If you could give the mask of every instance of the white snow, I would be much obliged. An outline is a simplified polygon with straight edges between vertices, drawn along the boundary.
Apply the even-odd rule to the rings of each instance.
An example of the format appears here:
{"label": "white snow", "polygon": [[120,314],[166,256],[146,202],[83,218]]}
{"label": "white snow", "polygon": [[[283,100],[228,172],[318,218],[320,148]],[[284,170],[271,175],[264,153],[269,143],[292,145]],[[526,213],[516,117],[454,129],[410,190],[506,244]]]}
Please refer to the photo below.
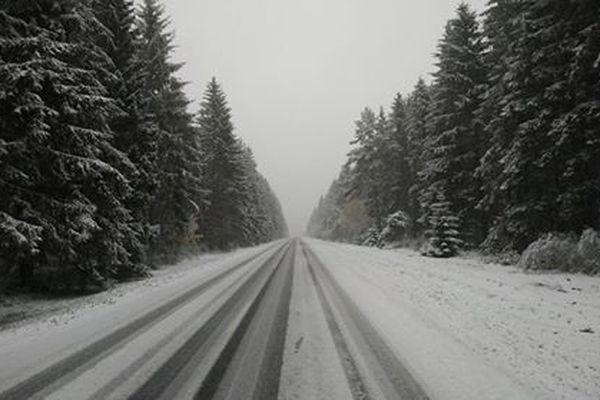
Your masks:
{"label": "white snow", "polygon": [[[19,381],[47,367],[137,318],[159,305],[163,304],[230,267],[273,245],[272,243],[257,247],[239,250],[231,253],[200,256],[185,261],[176,266],[157,272],[153,278],[143,281],[121,286],[115,290],[75,302],[66,310],[57,315],[50,315],[37,321],[0,332],[0,360],[11,360],[10,363],[0,362],[0,392],[10,387]],[[182,309],[176,316],[179,320],[199,309],[202,304],[208,304],[210,297],[226,284],[257,264],[266,255],[263,255],[249,266],[242,269]],[[146,344],[158,339],[154,335],[154,331],[159,336],[178,326],[174,322],[169,326],[169,317],[161,323],[166,327],[147,333],[148,340],[139,340],[129,344],[135,356],[137,351],[135,347],[139,344]]]}
{"label": "white snow", "polygon": [[[306,239],[307,243],[419,383],[434,400],[497,399],[558,399],[597,400],[600,396],[600,278],[574,274],[542,273],[525,273],[514,267],[485,264],[475,259],[458,258],[446,260],[425,258],[410,250],[382,250]],[[0,392],[23,379],[84,347],[190,288],[271,245],[226,254],[204,255],[159,272],[151,279],[120,286],[109,292],[77,300],[63,300],[58,315],[50,305],[44,317],[0,332]],[[94,392],[101,398],[112,398],[129,392],[154,371],[211,315],[252,269],[259,265],[266,255],[239,270],[131,341],[126,343],[72,381],[67,377],[48,393],[48,398],[77,399]],[[306,269],[306,261],[298,250],[280,389],[281,399],[347,399],[351,397],[344,373],[313,283]],[[207,369],[227,338],[220,338],[202,362]]]}
{"label": "white snow", "polygon": [[600,392],[600,279],[576,274],[524,273],[516,268],[488,264],[472,259],[456,258],[448,260],[425,258],[410,250],[385,250],[330,243],[307,239],[308,244],[400,358],[433,399],[599,399]]}
{"label": "white snow", "polygon": [[225,267],[233,264],[267,248],[268,244],[256,247],[244,248],[228,253],[208,253],[188,258],[174,265],[163,266],[153,271],[151,278],[119,284],[104,292],[88,296],[63,298],[19,296],[0,298],[0,319],[11,314],[17,315],[22,314],[25,318],[0,327],[0,345],[4,339],[13,336],[21,336],[26,332],[42,332],[54,326],[68,324],[89,313],[120,302],[129,297],[135,297],[141,294],[169,284],[185,283],[190,277],[196,284],[198,279],[202,279],[220,271]]}
{"label": "white snow", "polygon": [[331,336],[322,307],[319,303],[315,286],[309,274],[306,260],[298,247],[295,262],[294,279],[283,364],[281,374],[279,398],[283,400],[305,399],[320,400],[344,400],[352,398],[341,363]]}

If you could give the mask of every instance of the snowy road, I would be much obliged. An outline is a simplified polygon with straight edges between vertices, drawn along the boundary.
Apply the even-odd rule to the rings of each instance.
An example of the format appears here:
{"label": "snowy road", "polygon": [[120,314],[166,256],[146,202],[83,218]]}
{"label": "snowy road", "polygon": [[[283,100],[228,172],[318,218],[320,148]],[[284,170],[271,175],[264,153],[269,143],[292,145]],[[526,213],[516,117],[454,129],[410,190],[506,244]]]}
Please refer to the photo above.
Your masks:
{"label": "snowy road", "polygon": [[[24,399],[37,398],[58,399],[107,398],[158,399],[192,398],[203,399],[278,399],[288,329],[289,313],[295,313],[295,303],[291,304],[294,276],[309,274],[313,293],[318,293],[318,299],[313,299],[314,312],[322,313],[327,321],[316,334],[326,338],[329,333],[337,352],[341,381],[332,383],[339,387],[339,398],[398,398],[399,394],[408,393],[408,398],[427,398],[396,359],[390,358],[384,343],[369,328],[365,319],[352,308],[312,254],[297,240],[272,246],[196,284],[182,293],[175,293],[164,302],[122,326],[116,326],[104,335],[86,342],[87,330],[78,331],[74,325],[63,341],[74,344],[65,354],[57,354],[51,343],[57,339],[40,337],[0,349],[3,361],[19,357],[17,364],[3,363],[1,371],[0,399]],[[359,370],[339,323],[348,323],[369,351],[365,355],[377,360],[383,379],[374,382],[377,396]],[[302,341],[294,341],[296,355],[301,349]],[[288,391],[292,399],[304,395]],[[303,258],[310,255],[310,264]],[[31,345],[40,351],[31,352]]]}
{"label": "snowy road", "polygon": [[[486,358],[468,339],[484,340],[472,320],[485,317],[479,308],[465,304],[459,316],[442,305],[428,304],[432,292],[452,303],[460,294],[473,301],[468,288],[457,288],[456,278],[482,292],[482,298],[491,299],[487,288],[475,285],[478,273],[486,283],[492,276],[487,271],[426,265],[415,267],[415,256],[308,240],[290,240],[249,249],[213,262],[213,266],[189,270],[176,279],[122,299],[106,307],[93,310],[66,324],[30,331],[23,329],[0,333],[0,400],[9,399],[278,399],[479,399],[594,398],[598,393],[597,371],[581,366],[579,377],[572,378],[569,390],[544,378],[563,372],[560,365],[539,366],[537,373],[527,364],[515,373],[503,363],[507,350],[500,336],[495,344],[497,359]],[[584,334],[566,343],[570,352],[597,342],[597,334]],[[589,349],[579,361],[592,367],[598,359],[598,349]],[[584,309],[589,322],[600,321],[595,303]],[[463,334],[444,318],[455,318],[454,322],[472,330]],[[533,333],[539,321],[529,321],[527,334]],[[578,282],[581,292],[595,288]],[[520,357],[525,361],[530,354],[523,348]],[[491,314],[499,312],[490,305],[486,311]],[[521,340],[515,331],[511,340]],[[537,285],[525,288],[536,292]],[[494,323],[493,314],[485,323]],[[575,385],[578,396],[572,396]]]}

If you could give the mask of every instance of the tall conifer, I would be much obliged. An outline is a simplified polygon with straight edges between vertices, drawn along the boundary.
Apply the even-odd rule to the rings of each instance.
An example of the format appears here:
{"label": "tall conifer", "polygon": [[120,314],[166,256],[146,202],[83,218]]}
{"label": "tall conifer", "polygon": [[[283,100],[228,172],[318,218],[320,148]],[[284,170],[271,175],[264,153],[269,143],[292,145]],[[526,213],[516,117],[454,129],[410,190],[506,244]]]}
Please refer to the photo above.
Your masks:
{"label": "tall conifer", "polygon": [[475,246],[483,237],[482,215],[474,210],[481,197],[480,183],[474,174],[484,149],[481,121],[475,116],[480,103],[480,96],[486,77],[485,67],[482,56],[484,51],[483,38],[476,15],[464,2],[458,8],[456,17],[448,22],[444,35],[439,45],[437,68],[435,78],[431,119],[431,151],[422,173],[426,183],[423,198],[423,207],[429,207],[432,197],[429,193],[445,193],[453,211],[461,222],[461,229],[466,241]]}
{"label": "tall conifer", "polygon": [[238,139],[234,134],[229,107],[224,92],[214,77],[208,84],[201,106],[197,121],[200,129],[200,142],[204,159],[204,185],[209,192],[208,199],[208,205],[204,212],[200,221],[200,229],[203,239],[210,247],[222,249],[241,244],[243,240],[243,212],[246,202],[246,171],[244,163],[244,150]]}
{"label": "tall conifer", "polygon": [[121,170],[131,167],[128,158],[112,146],[113,135],[107,123],[108,116],[118,110],[102,83],[102,77],[111,74],[106,68],[107,56],[92,40],[102,28],[85,1],[6,1],[0,13],[0,57],[2,61],[0,69],[0,149],[0,205],[3,222],[0,226],[0,235],[17,244],[16,248],[2,246],[5,258],[19,269],[24,284],[36,284],[52,290],[85,289],[91,285],[103,285],[106,280],[128,274],[136,268],[132,261],[130,250],[138,246],[137,237],[130,224],[131,216],[123,204],[131,189]]}
{"label": "tall conifer", "polygon": [[182,249],[194,246],[196,242],[196,221],[205,197],[201,184],[201,157],[198,146],[197,131],[191,126],[192,118],[187,111],[188,101],[183,91],[184,84],[175,75],[182,65],[171,62],[173,34],[168,31],[168,20],[164,15],[164,10],[157,0],[145,0],[140,10],[136,30],[137,36],[135,65],[140,95],[140,108],[144,119],[150,124],[156,135],[156,158],[155,165],[157,189],[149,213],[151,221],[155,228],[155,235],[153,248],[158,258],[174,259]]}

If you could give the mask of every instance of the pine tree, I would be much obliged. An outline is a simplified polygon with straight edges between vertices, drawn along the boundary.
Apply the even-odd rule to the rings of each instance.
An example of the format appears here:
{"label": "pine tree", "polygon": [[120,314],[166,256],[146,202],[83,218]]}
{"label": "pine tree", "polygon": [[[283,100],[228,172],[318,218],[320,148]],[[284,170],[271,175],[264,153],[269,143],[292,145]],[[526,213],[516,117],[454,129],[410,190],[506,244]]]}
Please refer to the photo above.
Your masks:
{"label": "pine tree", "polygon": [[0,85],[3,89],[0,93],[0,237],[4,238],[0,257],[15,265],[25,285],[37,285],[50,290],[90,289],[90,285],[102,286],[110,279],[133,273],[143,273],[132,261],[130,250],[139,246],[137,235],[131,228],[131,215],[123,204],[131,189],[120,168],[132,167],[127,157],[112,146],[112,133],[106,122],[109,115],[119,111],[100,80],[111,73],[105,69],[107,56],[90,38],[96,37],[101,27],[85,1],[5,1],[0,12]]}
{"label": "pine tree", "polygon": [[377,230],[383,227],[385,219],[393,207],[395,199],[389,188],[389,184],[386,180],[390,174],[385,164],[393,150],[390,146],[397,150],[396,144],[391,142],[390,125],[382,109],[377,116],[370,108],[365,108],[361,115],[361,119],[356,122],[355,138],[351,143],[354,147],[349,154],[347,164],[350,174],[350,191],[353,196],[364,200],[364,202]]}
{"label": "pine tree", "polygon": [[368,170],[368,179],[367,184],[364,188],[365,202],[370,215],[374,219],[377,230],[382,229],[389,214],[397,210],[400,204],[403,188],[403,173],[401,169],[403,161],[402,137],[394,137],[396,133],[382,107],[376,120],[370,159],[372,160]]}
{"label": "pine tree", "polygon": [[255,245],[267,240],[268,235],[268,218],[266,208],[266,204],[264,202],[261,184],[261,177],[256,168],[257,167],[251,150],[247,145],[242,144],[242,151],[241,155],[244,173],[244,190],[245,194],[243,204],[242,214],[243,240],[239,243],[242,245]]}
{"label": "pine tree", "polygon": [[[145,84],[143,70],[144,60],[138,57],[137,48],[142,45],[135,31],[136,22],[134,5],[132,0],[112,0],[106,1],[94,0],[93,5],[96,16],[106,29],[97,41],[109,57],[112,63],[111,71],[115,77],[106,84],[111,95],[123,112],[112,116],[110,123],[115,135],[115,146],[127,154],[137,167],[136,176],[132,177],[136,194],[146,196],[145,203],[150,202],[157,185],[153,180],[157,171],[153,169],[156,162],[156,135],[148,115],[144,116],[140,106],[145,99],[144,94]],[[135,204],[138,208],[144,208],[144,204]],[[142,203],[142,199],[137,200]]]}
{"label": "pine tree", "polygon": [[[435,81],[429,88],[421,79],[405,104],[397,97],[385,128],[384,118],[367,109],[357,124],[353,146],[345,166],[345,183],[339,178],[321,201],[311,217],[309,232],[325,238],[349,240],[348,226],[359,226],[356,207],[349,218],[350,205],[364,204],[372,221],[360,231],[374,243],[381,237],[380,225],[386,210],[408,207],[416,220],[416,235],[427,228],[437,255],[454,254],[459,245],[458,236],[462,236],[468,247],[480,244],[486,251],[522,250],[541,235],[551,232],[579,234],[587,229],[600,229],[600,139],[598,132],[600,113],[600,2],[589,0],[575,1],[491,0],[484,14],[483,37],[474,13],[464,4],[458,8],[457,17],[450,21],[440,43]],[[404,179],[409,176],[410,187],[406,196]]]}
{"label": "pine tree", "polygon": [[459,219],[452,213],[450,202],[448,202],[443,194],[437,192],[431,205],[431,214],[428,221],[429,229],[425,232],[429,242],[422,250],[422,254],[433,257],[447,258],[455,256],[458,252],[462,244],[460,237],[459,226]]}
{"label": "pine tree", "polygon": [[244,163],[243,147],[234,134],[229,107],[224,92],[214,77],[208,84],[201,106],[197,121],[200,129],[200,142],[204,159],[204,186],[211,192],[208,196],[208,204],[200,223],[203,240],[210,248],[226,249],[243,243],[243,211],[246,205],[246,169]]}
{"label": "pine tree", "polygon": [[507,199],[502,188],[501,178],[506,160],[505,155],[518,127],[517,109],[511,105],[517,96],[506,77],[514,63],[514,57],[518,48],[517,43],[523,38],[523,19],[526,2],[521,0],[492,0],[484,14],[484,22],[483,26],[487,44],[487,49],[484,59],[488,68],[488,74],[486,88],[482,95],[482,100],[478,114],[484,123],[484,136],[488,144],[487,149],[481,160],[476,172],[482,183],[483,195],[477,207],[492,220],[486,240],[482,245],[487,250],[504,251],[506,246],[506,238],[502,233],[506,225],[498,216],[502,216]]}
{"label": "pine tree", "polygon": [[469,244],[476,246],[483,237],[485,227],[481,224],[482,216],[475,208],[481,198],[480,183],[474,175],[484,148],[481,123],[475,115],[480,103],[480,95],[486,76],[482,55],[484,49],[481,32],[475,15],[464,2],[458,8],[456,18],[448,22],[444,36],[439,45],[438,60],[434,86],[431,118],[430,155],[421,174],[426,183],[425,192],[421,194],[423,208],[431,207],[432,193],[441,192],[445,193],[453,211],[460,219],[463,224],[462,230]]}
{"label": "pine tree", "polygon": [[376,133],[376,128],[377,118],[373,110],[367,107],[362,112],[360,118],[356,123],[355,136],[351,143],[354,147],[349,153],[346,165],[347,169],[351,171],[350,176],[350,183],[349,191],[357,196],[364,195],[370,182],[371,170],[375,161],[374,158],[374,145]]}
{"label": "pine tree", "polygon": [[257,170],[257,166],[249,146],[243,145],[243,152],[242,156],[246,175],[245,181],[246,201],[243,212],[243,223],[244,241],[239,244],[246,245],[255,245],[284,237],[288,234],[285,222],[279,202],[273,193],[267,181]]}
{"label": "pine tree", "polygon": [[395,97],[389,119],[391,125],[388,134],[389,138],[388,143],[384,145],[383,149],[386,154],[385,166],[384,170],[389,175],[385,179],[389,188],[388,191],[391,197],[390,206],[390,212],[395,213],[402,211],[408,215],[411,219],[415,219],[417,211],[410,199],[410,188],[414,185],[416,178],[416,171],[411,168],[410,161],[410,154],[414,152],[411,148],[412,143],[409,139],[407,125],[407,120],[406,103],[401,94],[399,94]]}
{"label": "pine tree", "polygon": [[123,107],[127,107],[127,101],[132,94],[131,85],[134,79],[133,60],[135,52],[135,37],[133,32],[135,19],[133,0],[92,0],[93,9],[96,17],[105,29],[101,31],[95,41],[110,58],[112,65],[112,71],[114,75],[107,87],[113,98]]}
{"label": "pine tree", "polygon": [[[139,89],[140,109],[143,116],[151,125],[156,135],[156,149],[157,153],[155,165],[157,187],[153,205],[149,212],[150,218],[157,232],[154,242],[155,258],[171,261],[175,259],[180,251],[195,246],[198,215],[206,196],[201,181],[201,156],[198,146],[197,132],[192,126],[192,117],[187,111],[188,101],[183,91],[184,84],[175,75],[182,65],[170,62],[172,48],[173,34],[167,31],[169,22],[164,16],[164,8],[155,0],[145,0],[140,11],[136,29],[137,35],[135,65],[138,82],[135,86]],[[137,149],[139,158],[143,160],[146,155],[141,149]]]}
{"label": "pine tree", "polygon": [[599,71],[598,55],[600,33],[598,19],[600,3],[591,1],[538,2],[528,1],[524,3],[522,35],[508,54],[509,65],[504,84],[511,89],[503,100],[504,112],[491,128],[502,130],[507,126],[518,127],[506,142],[499,175],[498,195],[504,200],[496,230],[492,232],[503,246],[521,250],[543,233],[552,231],[581,232],[587,227],[598,227],[600,216],[599,174],[600,150],[597,128],[600,114],[598,105]]}
{"label": "pine tree", "polygon": [[600,140],[598,129],[600,122],[600,44],[600,3],[588,0],[586,1],[570,1],[568,9],[562,10],[559,4],[553,7],[553,16],[560,21],[567,15],[571,17],[568,21],[563,22],[555,34],[560,40],[554,47],[555,54],[561,56],[570,61],[555,84],[561,88],[557,90],[549,89],[546,94],[560,107],[553,107],[559,117],[551,123],[552,127],[549,133],[553,143],[553,159],[562,166],[560,170],[559,223],[562,231],[584,232],[587,228],[600,229]]}
{"label": "pine tree", "polygon": [[366,193],[370,180],[371,175],[370,171],[374,162],[374,138],[376,134],[376,116],[372,109],[367,107],[362,112],[359,120],[355,122],[356,127],[354,139],[350,144],[354,146],[348,154],[348,158],[345,167],[349,172],[349,194],[358,197],[362,197]]}
{"label": "pine tree", "polygon": [[142,101],[140,97],[141,89],[137,86],[140,82],[136,69],[135,46],[136,38],[134,33],[135,15],[133,0],[111,0],[107,1],[93,0],[92,4],[95,15],[104,28],[96,38],[96,42],[110,58],[110,75],[104,80],[110,96],[114,100],[122,112],[110,115],[109,124],[114,134],[114,146],[128,156],[135,168],[127,170],[127,177],[133,189],[125,203],[135,219],[132,222],[133,228],[137,231],[143,246],[136,250],[137,258],[147,260],[146,254],[151,238],[150,208],[155,199],[157,185],[156,160],[156,132],[149,120],[144,120],[140,108]]}
{"label": "pine tree", "polygon": [[[424,178],[423,173],[425,160],[432,158],[430,153],[431,149],[428,143],[430,142],[429,117],[431,110],[431,100],[430,89],[422,78],[420,78],[408,100],[406,106],[406,126],[408,146],[408,154],[407,156],[409,169],[413,172],[413,181],[409,191],[409,208],[414,214],[412,217],[415,223],[414,228],[416,233],[422,232],[423,228],[427,223],[427,217],[422,208],[420,200],[424,197],[421,195],[426,193],[427,183]],[[426,200],[425,204],[430,204]]]}
{"label": "pine tree", "polygon": [[268,234],[263,241],[270,241],[287,237],[289,236],[289,231],[280,202],[270,186],[266,178],[260,175],[260,184],[262,196],[264,200],[265,209],[268,219],[267,223],[268,228]]}

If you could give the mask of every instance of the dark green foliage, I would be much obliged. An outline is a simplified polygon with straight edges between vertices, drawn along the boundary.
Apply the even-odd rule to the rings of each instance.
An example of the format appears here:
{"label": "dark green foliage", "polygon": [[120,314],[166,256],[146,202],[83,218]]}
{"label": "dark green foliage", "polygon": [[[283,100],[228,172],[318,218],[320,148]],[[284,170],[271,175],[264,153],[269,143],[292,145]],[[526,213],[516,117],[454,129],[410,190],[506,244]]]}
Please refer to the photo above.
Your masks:
{"label": "dark green foliage", "polygon": [[200,132],[200,143],[203,154],[204,176],[203,185],[209,192],[206,205],[201,214],[198,225],[202,243],[210,248],[231,248],[237,246],[250,245],[287,236],[287,230],[279,203],[265,179],[258,173],[251,151],[235,136],[229,107],[224,92],[214,77],[208,84],[197,120]]}
{"label": "dark green foliage", "polygon": [[436,192],[445,193],[453,211],[460,219],[463,225],[461,230],[470,244],[477,245],[483,237],[482,215],[475,210],[481,196],[481,184],[473,174],[484,151],[481,121],[475,116],[480,104],[480,96],[486,76],[482,55],[484,50],[483,37],[474,13],[463,3],[458,9],[457,17],[448,22],[444,36],[439,45],[437,69],[434,78],[433,102],[430,115],[431,129],[426,145],[429,151],[421,175],[425,182],[424,189],[421,193],[421,205],[426,215],[431,214],[429,209]]}
{"label": "dark green foliage", "polygon": [[402,211],[397,211],[387,217],[385,226],[384,226],[379,235],[378,246],[383,247],[387,245],[394,244],[404,241],[409,238],[412,233],[413,220],[409,215]]}
{"label": "dark green foliage", "polygon": [[13,265],[13,272],[18,269],[22,285],[36,285],[53,290],[86,289],[91,284],[101,286],[124,272],[131,273],[137,270],[129,251],[139,246],[137,234],[130,225],[131,216],[123,201],[131,190],[122,172],[132,167],[127,157],[112,146],[112,133],[107,124],[108,115],[119,111],[100,81],[102,77],[109,74],[106,54],[90,40],[102,28],[85,2],[65,1],[4,2],[0,16],[0,57],[2,61],[0,69],[0,130],[2,149],[0,153],[0,206],[5,224],[1,224],[2,235],[18,246],[3,246],[0,257]]}
{"label": "dark green foliage", "polygon": [[200,141],[204,156],[204,185],[209,191],[207,208],[204,212],[199,225],[202,233],[202,240],[212,248],[229,248],[244,243],[243,214],[244,207],[247,203],[246,194],[246,169],[242,144],[234,134],[230,112],[225,95],[214,77],[207,87],[198,117],[198,123],[200,130]]}
{"label": "dark green foliage", "polygon": [[133,106],[131,97],[135,94],[133,87],[135,43],[134,29],[135,17],[134,5],[132,0],[92,0],[93,13],[104,28],[100,31],[96,40],[97,45],[101,47],[109,58],[112,64],[110,69],[115,76],[107,81],[107,88],[114,99],[125,109]]}
{"label": "dark green foliage", "polygon": [[141,107],[144,99],[144,82],[142,71],[143,60],[137,56],[136,44],[138,39],[134,30],[136,21],[133,0],[94,0],[92,3],[95,14],[105,28],[97,38],[98,45],[102,47],[111,60],[111,76],[107,79],[106,86],[110,95],[122,111],[111,115],[109,123],[114,133],[114,146],[127,155],[136,168],[127,175],[133,189],[126,202],[134,217],[135,226],[140,235],[143,246],[140,256],[147,260],[146,254],[152,235],[152,229],[150,217],[150,207],[155,198],[158,185],[156,166],[157,150],[157,130],[151,114],[145,114]]}
{"label": "dark green foliage", "polygon": [[168,21],[164,14],[163,7],[155,0],[145,0],[141,8],[136,29],[137,35],[135,61],[137,88],[139,92],[139,106],[144,119],[147,119],[151,127],[148,131],[156,135],[155,142],[156,150],[155,167],[150,173],[154,173],[157,187],[149,212],[150,223],[154,226],[155,234],[151,242],[152,256],[157,261],[174,261],[182,250],[189,249],[196,245],[196,224],[205,195],[201,179],[201,157],[198,145],[197,131],[191,127],[192,116],[187,112],[188,101],[183,92],[184,84],[174,75],[181,66],[170,61],[172,49],[173,34],[167,31]]}
{"label": "dark green foliage", "polygon": [[[598,60],[600,41],[600,3],[591,1],[537,2],[523,2],[521,38],[508,47],[504,55],[509,62],[507,72],[497,85],[503,85],[511,89],[504,98],[500,117],[491,121],[490,127],[502,155],[499,165],[493,163],[494,157],[485,158],[481,169],[489,175],[495,175],[497,184],[490,190],[492,199],[499,199],[497,224],[490,233],[488,243],[491,248],[508,247],[521,250],[543,233],[553,231],[580,232],[587,227],[598,228],[600,216],[600,169],[600,138],[598,134],[600,66]],[[506,138],[502,132],[507,127],[514,127]]]}
{"label": "dark green foliage", "polygon": [[[518,125],[517,109],[509,105],[517,97],[506,78],[511,66],[516,67],[509,55],[517,49],[516,43],[524,36],[523,13],[526,2],[519,0],[495,0],[490,2],[488,8],[484,14],[484,31],[488,45],[488,50],[484,57],[488,70],[488,78],[478,115],[484,122],[484,136],[488,146],[476,172],[477,176],[481,179],[483,192],[478,208],[491,218],[495,218],[503,213],[503,205],[506,201],[501,186],[501,174],[505,162],[504,155],[512,140]],[[507,240],[502,231],[506,224],[496,220],[492,225],[483,246],[489,249],[493,248],[497,251],[512,251],[511,246],[501,242]]]}
{"label": "dark green foliage", "polygon": [[[193,126],[182,82],[174,76],[180,65],[170,62],[173,35],[166,32],[168,22],[157,0],[145,0],[136,18],[132,0],[46,0],[16,1],[0,1],[0,289],[24,288],[60,292],[104,290],[112,282],[146,275],[145,261],[172,261],[185,250],[192,250],[198,246],[198,221],[203,222],[201,212],[207,208],[199,130]],[[253,222],[241,221],[244,244],[257,243],[287,234],[279,204],[266,182],[249,162],[240,159],[242,184],[235,188],[245,200],[230,212],[238,218],[252,210]],[[238,143],[240,158],[243,147]]]}
{"label": "dark green foliage", "polygon": [[283,215],[280,204],[270,187],[267,180],[258,172],[251,150],[247,146],[243,146],[243,151],[244,169],[246,173],[245,181],[246,187],[246,203],[242,215],[244,237],[240,244],[247,245],[254,245],[276,239],[282,238],[288,235],[287,227]]}
{"label": "dark green foliage", "polygon": [[408,166],[412,173],[412,181],[408,194],[409,204],[407,208],[412,214],[411,216],[415,222],[415,233],[421,233],[427,224],[425,213],[421,206],[420,196],[425,192],[427,185],[425,177],[422,173],[424,166],[426,160],[432,158],[431,153],[431,147],[426,144],[430,142],[430,132],[429,115],[432,107],[431,90],[426,84],[423,79],[419,80],[407,102],[406,107],[406,127],[408,139]]}
{"label": "dark green foliage", "polygon": [[411,178],[406,155],[407,141],[406,132],[404,128],[404,102],[400,96],[394,105],[393,113],[389,119],[382,109],[377,117],[370,108],[366,108],[363,112],[360,120],[356,122],[355,140],[351,143],[355,146],[349,154],[347,163],[348,177],[348,189],[350,198],[357,198],[363,200],[368,213],[377,229],[381,229],[385,223],[386,217],[392,212],[400,207],[408,207],[408,201],[407,196]]}
{"label": "dark green foliage", "polygon": [[[480,245],[484,250],[505,254],[520,252],[534,241],[550,232],[576,236],[588,231],[584,241],[588,258],[595,260],[597,235],[592,232],[600,230],[600,3],[592,0],[575,1],[491,0],[484,14],[481,31],[476,16],[464,4],[459,6],[456,17],[449,21],[439,46],[437,67],[431,87],[420,80],[405,104],[397,99],[389,119],[392,135],[378,134],[378,120],[372,112],[365,112],[357,126],[355,147],[349,157],[350,196],[336,196],[333,188],[311,218],[310,233],[335,240],[348,240],[331,229],[345,219],[342,210],[356,198],[362,200],[375,223],[362,228],[363,237],[378,237],[380,222],[392,204],[409,213],[415,223],[412,231],[415,237],[427,231],[434,249],[425,253],[444,255],[455,254],[460,243],[455,233],[470,247]],[[452,235],[443,234],[443,224],[451,225]],[[549,253],[556,254],[554,241],[550,240]],[[384,148],[395,149],[388,155]],[[330,197],[342,200],[331,203]],[[444,192],[444,202],[438,198]],[[584,268],[588,274],[594,268]]]}
{"label": "dark green foliage", "polygon": [[412,221],[417,217],[418,209],[410,197],[410,189],[415,183],[417,170],[411,165],[411,161],[417,150],[418,146],[409,136],[407,116],[407,105],[401,94],[398,94],[394,100],[389,118],[390,125],[388,133],[388,138],[384,146],[385,155],[384,162],[389,178],[385,180],[389,183],[387,194],[391,198],[387,202],[390,206],[388,210],[393,213],[396,210],[403,210]]}
{"label": "dark green foliage", "polygon": [[356,121],[355,137],[351,144],[355,146],[348,155],[348,160],[345,168],[349,171],[348,190],[350,195],[364,199],[369,213],[376,223],[381,223],[378,219],[384,215],[383,206],[382,204],[384,200],[379,197],[380,193],[375,192],[377,189],[373,187],[377,183],[376,179],[381,170],[379,167],[383,163],[378,158],[380,155],[380,148],[378,143],[384,133],[377,130],[378,124],[377,118],[374,112],[369,108],[365,108],[361,114],[360,120]]}
{"label": "dark green foliage", "polygon": [[459,225],[459,218],[452,214],[450,202],[448,202],[443,194],[436,193],[430,206],[431,212],[428,221],[429,229],[425,232],[428,242],[421,250],[422,254],[433,257],[446,258],[455,256],[458,252],[463,243],[460,238]]}

